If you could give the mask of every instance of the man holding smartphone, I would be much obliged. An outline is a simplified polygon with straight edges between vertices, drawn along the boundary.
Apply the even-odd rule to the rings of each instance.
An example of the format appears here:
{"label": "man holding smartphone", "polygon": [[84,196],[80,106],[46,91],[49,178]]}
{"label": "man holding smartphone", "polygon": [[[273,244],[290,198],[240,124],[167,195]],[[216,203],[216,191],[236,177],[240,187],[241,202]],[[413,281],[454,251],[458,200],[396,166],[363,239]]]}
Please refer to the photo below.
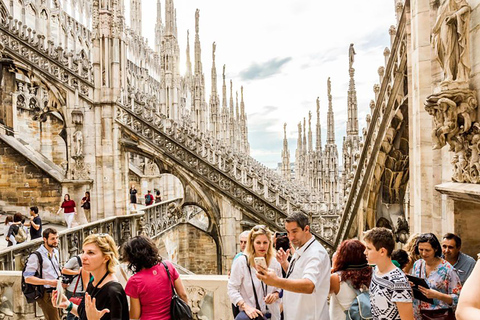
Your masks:
{"label": "man holding smartphone", "polygon": [[284,289],[283,302],[284,300],[284,320],[329,320],[329,316],[327,302],[330,286],[330,260],[325,249],[313,236],[310,232],[310,228],[307,216],[300,212],[295,212],[286,218],[285,225],[288,235],[290,241],[296,250],[290,262],[287,259],[289,253],[280,248],[277,254],[277,259],[286,273],[286,278],[280,278],[273,272],[267,269],[259,267],[257,277],[269,286],[273,286]]}

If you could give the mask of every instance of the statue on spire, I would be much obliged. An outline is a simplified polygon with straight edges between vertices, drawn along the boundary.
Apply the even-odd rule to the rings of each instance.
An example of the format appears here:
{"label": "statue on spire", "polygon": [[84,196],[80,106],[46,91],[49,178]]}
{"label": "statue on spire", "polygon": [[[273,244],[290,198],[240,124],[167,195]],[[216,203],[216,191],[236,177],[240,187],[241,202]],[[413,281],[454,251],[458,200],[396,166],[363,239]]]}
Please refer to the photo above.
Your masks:
{"label": "statue on spire", "polygon": [[330,77],[328,77],[327,82],[327,92],[328,96],[331,96],[331,82]]}
{"label": "statue on spire", "polygon": [[199,11],[201,10],[197,9],[196,8],[195,17],[195,28],[197,35],[199,32]]}
{"label": "statue on spire", "polygon": [[355,44],[351,43],[349,49],[349,68],[352,69],[354,61],[354,55],[356,55],[355,48],[354,50],[354,45]]}
{"label": "statue on spire", "polygon": [[286,131],[287,123],[284,123],[284,136],[286,140]]}
{"label": "statue on spire", "polygon": [[225,70],[226,66],[224,63],[223,68],[223,79],[225,79]]}
{"label": "statue on spire", "polygon": [[217,43],[213,42],[212,47],[212,58],[214,62],[215,60],[215,54],[216,48],[216,44]]}

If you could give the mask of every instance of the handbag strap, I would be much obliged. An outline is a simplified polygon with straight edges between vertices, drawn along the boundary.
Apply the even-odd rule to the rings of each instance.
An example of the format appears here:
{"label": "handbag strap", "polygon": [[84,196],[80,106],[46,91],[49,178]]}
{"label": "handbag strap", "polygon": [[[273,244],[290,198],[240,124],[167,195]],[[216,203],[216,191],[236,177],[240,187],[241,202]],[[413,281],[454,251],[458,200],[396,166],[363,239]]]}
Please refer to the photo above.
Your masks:
{"label": "handbag strap", "polygon": [[251,270],[250,266],[248,262],[248,258],[245,254],[244,256],[246,260],[247,266],[248,267],[250,276],[253,289],[256,305],[257,310],[261,310],[259,304],[257,295],[255,286],[253,280],[253,278],[251,274]]}
{"label": "handbag strap", "polygon": [[[77,281],[74,289],[73,296],[76,294],[77,289],[79,282],[82,277],[82,269],[80,266],[80,271],[78,276],[77,277]],[[82,285],[83,287],[83,283],[82,281]]]}
{"label": "handbag strap", "polygon": [[172,290],[172,296],[175,296],[176,294],[176,293],[170,274],[169,269],[166,263],[162,261],[162,263],[166,270]]}

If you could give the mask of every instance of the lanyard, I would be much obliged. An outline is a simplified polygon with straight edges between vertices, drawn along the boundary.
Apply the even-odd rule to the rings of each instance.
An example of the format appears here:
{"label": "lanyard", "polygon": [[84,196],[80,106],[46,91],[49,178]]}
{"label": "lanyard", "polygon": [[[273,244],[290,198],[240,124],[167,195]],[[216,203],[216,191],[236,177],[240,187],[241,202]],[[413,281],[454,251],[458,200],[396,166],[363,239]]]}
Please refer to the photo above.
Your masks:
{"label": "lanyard", "polygon": [[[293,271],[295,266],[295,263],[302,257],[300,256],[297,258],[293,259],[291,263],[290,264],[286,277],[286,278],[290,278],[289,277]],[[307,250],[315,241],[316,240],[314,240],[310,242],[310,243],[305,249],[302,254],[304,254]]]}
{"label": "lanyard", "polygon": [[[57,278],[60,276],[56,269],[51,257],[51,255],[48,251],[47,249],[47,256],[50,261],[52,265],[53,269],[55,272],[57,276]],[[53,252],[52,255],[55,259],[55,261],[56,259],[58,264],[58,259],[57,261],[54,251],[51,252]],[[60,271],[60,267],[58,265],[58,271]]]}
{"label": "lanyard", "polygon": [[[95,298],[98,293],[99,291],[100,293],[101,287],[99,290],[98,287],[101,283],[102,283],[104,279],[108,276],[109,272],[107,271],[105,274],[97,284],[92,291],[91,295],[92,299]],[[97,288],[98,290],[97,292]]]}

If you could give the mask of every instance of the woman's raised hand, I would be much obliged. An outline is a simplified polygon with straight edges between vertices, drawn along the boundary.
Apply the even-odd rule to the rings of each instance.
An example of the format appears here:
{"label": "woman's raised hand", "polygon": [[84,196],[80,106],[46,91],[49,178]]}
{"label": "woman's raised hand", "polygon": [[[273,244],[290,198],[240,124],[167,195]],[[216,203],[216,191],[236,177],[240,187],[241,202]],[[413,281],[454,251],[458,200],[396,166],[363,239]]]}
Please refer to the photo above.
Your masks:
{"label": "woman's raised hand", "polygon": [[91,297],[88,293],[85,293],[85,307],[87,318],[89,320],[100,320],[105,314],[110,312],[110,310],[108,309],[104,309],[100,311],[96,309],[96,299]]}

